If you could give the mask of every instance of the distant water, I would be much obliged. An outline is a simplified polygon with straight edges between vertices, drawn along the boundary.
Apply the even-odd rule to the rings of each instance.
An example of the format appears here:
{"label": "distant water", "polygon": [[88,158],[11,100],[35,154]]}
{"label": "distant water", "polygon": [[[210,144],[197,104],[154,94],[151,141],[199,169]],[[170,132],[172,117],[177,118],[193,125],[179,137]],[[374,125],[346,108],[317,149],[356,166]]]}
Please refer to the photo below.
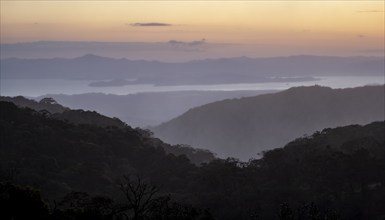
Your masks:
{"label": "distant water", "polygon": [[30,97],[34,97],[49,94],[66,94],[70,95],[74,94],[91,93],[100,93],[121,95],[145,92],[187,91],[227,91],[250,90],[283,90],[291,87],[319,85],[326,86],[333,88],[348,88],[369,85],[385,84],[385,76],[323,76],[321,77],[315,77],[321,80],[314,81],[298,82],[281,82],[261,83],[237,84],[196,85],[174,86],[157,86],[149,84],[135,85],[130,85],[119,87],[90,87],[89,84],[97,81],[83,80],[65,80],[55,79],[33,80],[19,80],[1,79],[0,84],[0,94],[3,96],[16,96],[20,95]]}

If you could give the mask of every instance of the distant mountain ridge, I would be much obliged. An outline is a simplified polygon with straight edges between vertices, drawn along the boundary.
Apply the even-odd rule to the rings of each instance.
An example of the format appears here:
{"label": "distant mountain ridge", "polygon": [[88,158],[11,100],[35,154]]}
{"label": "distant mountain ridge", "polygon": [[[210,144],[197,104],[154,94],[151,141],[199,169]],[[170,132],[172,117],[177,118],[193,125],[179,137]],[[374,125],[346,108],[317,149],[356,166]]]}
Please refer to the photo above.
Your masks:
{"label": "distant mountain ridge", "polygon": [[303,81],[314,80],[314,76],[335,76],[358,75],[362,76],[373,75],[382,75],[385,69],[383,57],[347,57],[313,56],[309,55],[263,58],[251,58],[243,57],[200,60],[182,63],[169,63],[154,61],[116,59],[87,54],[87,55],[71,59],[63,58],[41,59],[26,59],[10,58],[1,60],[2,79],[72,79],[105,80],[125,79],[134,84],[179,85],[241,83]]}
{"label": "distant mountain ridge", "polygon": [[182,115],[156,127],[152,128],[156,136],[170,143],[183,143],[211,150],[217,152],[220,157],[234,157],[246,160],[252,157],[256,157],[258,152],[282,146],[294,138],[320,130],[327,127],[333,127],[354,124],[364,124],[378,120],[384,120],[384,85],[380,86],[372,86],[344,89],[334,89],[318,86],[293,88],[277,93],[244,98],[219,101],[191,109]]}

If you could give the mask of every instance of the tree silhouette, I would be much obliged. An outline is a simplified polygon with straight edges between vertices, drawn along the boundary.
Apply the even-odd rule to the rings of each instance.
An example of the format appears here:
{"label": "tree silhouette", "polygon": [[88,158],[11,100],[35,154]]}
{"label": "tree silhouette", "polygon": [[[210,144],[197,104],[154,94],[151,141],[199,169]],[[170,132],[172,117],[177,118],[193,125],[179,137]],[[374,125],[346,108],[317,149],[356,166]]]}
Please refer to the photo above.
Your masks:
{"label": "tree silhouette", "polygon": [[49,209],[47,205],[42,199],[39,191],[33,188],[29,187],[23,187],[9,183],[0,183],[0,197],[1,219],[12,219],[16,220],[20,219],[43,219],[49,215]]}
{"label": "tree silhouette", "polygon": [[280,205],[280,209],[279,211],[278,218],[281,220],[294,220],[294,214],[292,210],[287,203],[284,203]]}
{"label": "tree silhouette", "polygon": [[145,183],[142,178],[137,175],[134,179],[129,176],[124,176],[123,181],[119,184],[120,188],[128,202],[127,211],[127,217],[132,216],[132,220],[139,220],[144,219],[150,210],[152,205],[156,200],[156,195],[159,191],[158,187]]}

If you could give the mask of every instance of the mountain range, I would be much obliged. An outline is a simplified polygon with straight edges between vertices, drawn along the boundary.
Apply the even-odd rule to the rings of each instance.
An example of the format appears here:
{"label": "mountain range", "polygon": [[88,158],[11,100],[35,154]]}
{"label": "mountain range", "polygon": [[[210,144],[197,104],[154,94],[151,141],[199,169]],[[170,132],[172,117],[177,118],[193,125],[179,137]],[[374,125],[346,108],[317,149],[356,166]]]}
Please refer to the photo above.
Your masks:
{"label": "mountain range", "polygon": [[315,76],[335,76],[358,75],[362,76],[375,75],[382,75],[384,71],[384,57],[340,57],[303,55],[297,56],[262,58],[251,58],[243,57],[199,60],[181,63],[170,63],[153,61],[118,59],[102,57],[90,54],[81,57],[73,58],[29,59],[11,58],[1,59],[1,79],[67,79],[90,80],[101,80],[93,86],[116,86],[116,81],[123,81],[117,86],[123,86],[127,84],[183,85],[207,84],[245,83],[268,82],[287,82],[316,80]]}
{"label": "mountain range", "polygon": [[384,120],[384,86],[371,86],[343,89],[334,89],[318,86],[296,87],[277,93],[234,99],[229,99],[208,104],[194,108],[175,118],[151,129],[156,136],[169,143],[183,143],[214,151],[221,157],[234,157],[246,160],[256,156],[262,151],[282,146],[292,139],[312,133],[327,127],[333,127],[354,124],[364,124],[378,120]]}

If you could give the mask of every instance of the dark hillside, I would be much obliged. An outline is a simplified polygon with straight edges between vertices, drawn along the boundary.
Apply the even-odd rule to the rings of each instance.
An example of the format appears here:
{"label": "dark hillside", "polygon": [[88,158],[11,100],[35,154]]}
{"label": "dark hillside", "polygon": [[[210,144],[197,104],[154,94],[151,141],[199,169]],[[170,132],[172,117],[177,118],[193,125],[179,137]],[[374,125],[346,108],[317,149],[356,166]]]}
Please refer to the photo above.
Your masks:
{"label": "dark hillside", "polygon": [[[81,109],[75,110],[65,107],[56,102],[54,99],[49,97],[43,98],[38,102],[20,96],[16,97],[0,97],[0,100],[12,102],[13,103],[20,107],[26,107],[39,112],[47,117],[61,120],[70,123],[78,125],[91,125],[103,127],[110,127],[125,128],[129,126],[117,118],[111,118],[94,111],[85,111]],[[183,154],[187,156],[192,162],[198,165],[204,162],[207,162],[214,159],[214,154],[208,150],[193,148],[187,145],[172,145],[166,144],[160,140],[152,137],[152,132],[138,128],[134,129],[143,136],[146,136],[148,141],[152,143],[152,145],[164,148],[166,153],[171,153],[178,156]]]}
{"label": "dark hillside", "polygon": [[[47,117],[30,109],[20,109],[8,102],[1,102],[1,166],[6,175],[8,170],[16,170],[11,176],[21,183],[41,188],[50,198],[62,196],[71,191],[83,191],[91,193],[107,193],[118,177],[126,173],[142,173],[146,175],[153,173],[168,173],[169,177],[182,175],[180,168],[185,166],[183,173],[188,172],[188,167],[194,167],[185,156],[179,156],[167,155],[160,144],[156,147],[151,144],[149,139],[138,131],[127,126],[123,129],[115,127],[109,127],[105,128],[89,124],[76,125]],[[157,176],[165,183],[165,176]],[[154,162],[165,166],[153,166]],[[171,165],[174,163],[180,163],[180,167]]]}
{"label": "dark hillside", "polygon": [[53,99],[48,97],[42,99],[38,102],[30,99],[28,99],[22,96],[12,97],[8,97],[0,96],[0,101],[4,101],[11,102],[18,106],[23,107],[27,107],[33,109],[37,111],[41,111],[42,110],[47,111],[52,114],[57,113],[62,113],[62,112],[70,110],[70,109],[59,104]]}
{"label": "dark hillside", "polygon": [[[7,208],[5,213],[15,219],[24,219],[18,216],[22,213],[29,213],[50,219],[96,219],[123,219],[109,213],[120,207],[127,215],[134,209],[126,204],[118,183],[124,175],[130,176],[137,175],[146,178],[147,190],[155,186],[160,188],[148,211],[138,213],[145,219],[221,219],[225,220],[236,219],[246,220],[251,219],[337,219],[383,219],[385,202],[385,160],[384,121],[372,123],[364,126],[354,125],[323,130],[310,136],[299,138],[291,142],[284,147],[264,152],[263,158],[245,163],[233,158],[213,160],[200,166],[193,165],[185,156],[175,156],[164,152],[163,142],[149,137],[148,131],[133,128],[103,127],[90,124],[74,124],[59,120],[27,108],[19,108],[10,102],[0,102],[0,196],[0,204]],[[43,196],[51,205],[43,204],[36,189],[40,189]],[[136,183],[126,180],[124,187]],[[168,202],[170,198],[178,203]],[[54,204],[53,199],[60,202]],[[172,147],[178,150],[180,146]],[[32,212],[30,207],[36,207]],[[179,204],[192,204],[187,206]],[[63,218],[57,216],[68,216]]]}

